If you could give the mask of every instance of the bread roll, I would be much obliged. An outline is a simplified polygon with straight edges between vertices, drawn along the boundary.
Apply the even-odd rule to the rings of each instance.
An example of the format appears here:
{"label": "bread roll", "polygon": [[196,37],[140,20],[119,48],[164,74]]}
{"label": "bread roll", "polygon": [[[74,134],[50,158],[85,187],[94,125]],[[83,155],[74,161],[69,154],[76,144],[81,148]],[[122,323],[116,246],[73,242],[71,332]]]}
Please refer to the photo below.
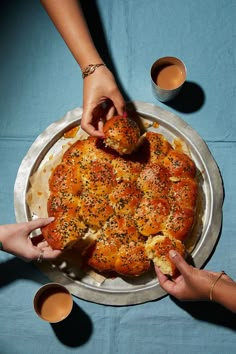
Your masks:
{"label": "bread roll", "polygon": [[158,163],[162,162],[162,161],[173,148],[166,138],[162,135],[154,132],[149,131],[151,132],[147,132],[142,136],[142,140],[141,151],[143,155],[146,155],[147,161],[147,162],[152,163]]}
{"label": "bread roll", "polygon": [[113,189],[109,196],[109,199],[111,204],[117,215],[133,215],[142,197],[142,193],[141,192],[136,186],[134,183],[125,182],[121,182]]}
{"label": "bread roll", "polygon": [[134,217],[137,227],[139,231],[142,235],[147,236],[154,235],[160,232],[162,232],[165,227],[165,222],[169,215],[170,211],[170,207],[168,202],[166,198],[159,198],[147,196],[143,196],[138,207],[137,208]]}
{"label": "bread roll", "polygon": [[164,235],[157,235],[159,236],[149,237],[145,245],[146,253],[148,258],[153,261],[154,265],[155,265],[166,275],[173,276],[177,270],[175,266],[171,260],[169,256],[169,250],[175,250],[183,256],[185,252],[185,249],[183,243],[175,238]]}
{"label": "bread roll", "polygon": [[150,261],[147,256],[145,250],[144,239],[139,233],[131,217],[116,215],[110,218],[108,222],[104,225],[98,238],[94,245],[89,249],[87,254],[88,264],[98,271],[101,272],[114,272],[126,276],[138,276],[150,269]]}
{"label": "bread roll", "polygon": [[105,144],[116,151],[121,155],[128,154],[132,153],[136,148],[140,138],[140,131],[139,127],[135,121],[130,118],[125,118],[121,116],[115,116],[106,122],[103,129],[105,136]]}
{"label": "bread roll", "polygon": [[72,248],[85,234],[87,230],[87,227],[81,219],[72,215],[68,214],[63,214],[59,216],[51,223],[42,228],[42,234],[45,239],[52,248],[61,250],[67,248]]}
{"label": "bread roll", "polygon": [[196,167],[193,161],[189,156],[182,152],[175,150],[171,150],[168,154],[164,159],[163,162],[164,166],[168,169],[171,176],[175,177],[179,177],[183,178],[186,177],[190,178],[194,178],[196,174]]}
{"label": "bread roll", "polygon": [[81,217],[84,221],[86,225],[88,225],[91,229],[96,230],[102,227],[108,218],[113,215],[114,212],[112,207],[109,203],[109,199],[108,199],[107,195],[93,193],[90,191],[85,190],[81,195],[77,211]]}

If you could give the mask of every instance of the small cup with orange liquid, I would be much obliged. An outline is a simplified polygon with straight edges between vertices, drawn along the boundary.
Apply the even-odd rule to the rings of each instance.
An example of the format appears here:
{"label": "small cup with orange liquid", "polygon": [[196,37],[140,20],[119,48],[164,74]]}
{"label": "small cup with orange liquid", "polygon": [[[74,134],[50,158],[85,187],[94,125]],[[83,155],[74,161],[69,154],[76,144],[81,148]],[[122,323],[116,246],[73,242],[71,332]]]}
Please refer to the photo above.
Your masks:
{"label": "small cup with orange liquid", "polygon": [[171,100],[176,97],[183,85],[186,79],[187,74],[187,70],[185,64],[179,59],[175,57],[163,57],[156,60],[153,64],[151,68],[151,79],[153,94],[158,100],[162,102],[166,102]]}
{"label": "small cup with orange liquid", "polygon": [[48,283],[40,288],[37,292],[34,297],[34,301],[33,302],[35,311],[40,318],[50,323],[56,323],[61,321],[68,317],[73,307],[73,299],[71,294],[66,287],[58,283]]}

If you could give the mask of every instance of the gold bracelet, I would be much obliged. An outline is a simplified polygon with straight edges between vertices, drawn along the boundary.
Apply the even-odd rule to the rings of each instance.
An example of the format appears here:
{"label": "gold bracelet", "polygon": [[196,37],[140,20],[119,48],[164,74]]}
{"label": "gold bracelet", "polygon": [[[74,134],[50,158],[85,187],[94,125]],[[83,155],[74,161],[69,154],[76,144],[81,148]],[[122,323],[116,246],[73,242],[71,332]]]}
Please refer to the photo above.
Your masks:
{"label": "gold bracelet", "polygon": [[92,72],[93,74],[95,70],[101,66],[106,66],[106,64],[102,63],[98,63],[100,64],[90,64],[84,69],[82,73],[82,77],[83,79],[88,76],[92,74]]}
{"label": "gold bracelet", "polygon": [[213,290],[216,284],[224,274],[227,274],[223,271],[222,270],[219,276],[218,276],[211,286],[210,291],[209,297],[210,301],[213,301],[213,295],[212,297],[213,293]]}

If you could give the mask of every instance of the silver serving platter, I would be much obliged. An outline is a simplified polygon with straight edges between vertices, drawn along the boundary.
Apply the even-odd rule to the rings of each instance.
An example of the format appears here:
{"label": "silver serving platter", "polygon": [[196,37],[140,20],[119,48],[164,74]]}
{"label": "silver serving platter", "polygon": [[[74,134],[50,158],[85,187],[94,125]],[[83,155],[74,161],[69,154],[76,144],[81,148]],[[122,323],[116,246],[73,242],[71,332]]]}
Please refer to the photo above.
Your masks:
{"label": "silver serving platter", "polygon": [[[151,122],[158,122],[158,129],[151,126],[146,130],[152,130],[162,134],[171,142],[177,138],[184,140],[188,147],[201,177],[201,206],[199,210],[199,220],[195,227],[195,243],[191,250],[191,257],[196,267],[202,267],[210,256],[217,242],[220,233],[222,220],[223,189],[222,180],[217,165],[206,144],[193,128],[176,115],[152,104],[134,100],[132,104],[139,115]],[[166,294],[160,286],[154,271],[136,278],[129,278],[117,277],[113,279],[107,279],[101,283],[97,282],[94,278],[87,274],[82,274],[76,277],[70,274],[70,270],[59,267],[52,262],[43,262],[39,267],[42,272],[47,275],[50,280],[58,282],[66,286],[72,294],[82,299],[96,303],[117,306],[137,304],[159,299]],[[68,113],[61,119],[52,124],[37,138],[28,151],[19,168],[14,187],[14,203],[17,222],[31,221],[32,216],[26,202],[26,197],[30,184],[29,179],[50,154],[55,154],[65,141],[63,141],[63,133],[81,122],[82,108],[77,108]]]}

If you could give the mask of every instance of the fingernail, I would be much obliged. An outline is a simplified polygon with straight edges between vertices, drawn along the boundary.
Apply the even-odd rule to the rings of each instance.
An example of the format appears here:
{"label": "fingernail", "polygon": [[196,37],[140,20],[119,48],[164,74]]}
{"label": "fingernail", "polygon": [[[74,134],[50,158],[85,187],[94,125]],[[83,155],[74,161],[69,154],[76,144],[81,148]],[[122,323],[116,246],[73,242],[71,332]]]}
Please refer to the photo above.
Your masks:
{"label": "fingernail", "polygon": [[128,115],[127,112],[123,112],[123,117],[126,118],[127,118]]}
{"label": "fingernail", "polygon": [[169,254],[171,258],[175,258],[177,255],[176,251],[172,250],[171,251],[170,249]]}
{"label": "fingernail", "polygon": [[50,222],[54,221],[55,219],[55,217],[50,217],[48,218]]}

